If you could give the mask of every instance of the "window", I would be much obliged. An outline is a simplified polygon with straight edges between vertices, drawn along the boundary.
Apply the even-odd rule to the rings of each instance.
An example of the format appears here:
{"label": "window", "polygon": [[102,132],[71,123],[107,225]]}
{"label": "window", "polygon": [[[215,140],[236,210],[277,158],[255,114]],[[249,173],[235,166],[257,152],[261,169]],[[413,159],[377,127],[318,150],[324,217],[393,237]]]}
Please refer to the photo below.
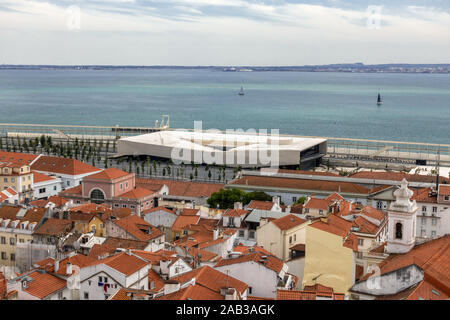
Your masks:
{"label": "window", "polygon": [[98,189],[93,189],[90,194],[90,198],[92,199],[94,203],[100,203],[104,202],[105,196],[102,190]]}
{"label": "window", "polygon": [[358,239],[358,245],[361,246],[364,244],[364,239]]}
{"label": "window", "polygon": [[448,201],[449,200],[449,196],[444,196],[444,200]]}
{"label": "window", "polygon": [[19,239],[19,241],[20,243],[24,243],[24,239]]}
{"label": "window", "polygon": [[88,292],[84,292],[84,298],[85,300],[89,300],[89,293]]}
{"label": "window", "polygon": [[57,190],[57,186],[53,186],[53,190],[56,191]]}
{"label": "window", "polygon": [[6,237],[1,237],[1,244],[6,244]]}
{"label": "window", "polygon": [[293,197],[292,200],[293,204],[294,203],[297,201],[297,197]]}
{"label": "window", "polygon": [[102,280],[102,276],[99,276],[98,279],[99,279],[98,282],[104,282]]}
{"label": "window", "polygon": [[61,300],[63,299],[63,292],[61,291],[62,292],[58,292],[58,299]]}
{"label": "window", "polygon": [[432,231],[431,234],[432,237],[435,237],[436,235],[436,231]]}
{"label": "window", "polygon": [[6,252],[2,252],[1,255],[2,260],[7,260]]}
{"label": "window", "polygon": [[125,204],[123,204],[122,207],[125,208],[128,206]]}
{"label": "window", "polygon": [[128,188],[128,180],[125,184],[125,187]]}
{"label": "window", "polygon": [[123,188],[123,184],[121,182],[120,186],[120,190],[124,189]]}
{"label": "window", "polygon": [[245,230],[239,230],[239,237],[244,237],[244,233],[245,235],[244,231]]}
{"label": "window", "polygon": [[421,229],[421,236],[424,237],[426,236],[426,231],[423,229]]}
{"label": "window", "polygon": [[108,283],[108,278],[106,277],[104,277],[104,282],[107,283]]}
{"label": "window", "polygon": [[437,207],[435,206],[432,207],[432,212],[435,213],[437,212]]}
{"label": "window", "polygon": [[39,191],[40,195],[41,194],[46,192],[46,189],[44,188],[40,188]]}
{"label": "window", "polygon": [[422,217],[421,222],[422,220],[422,225],[426,225],[426,218]]}
{"label": "window", "polygon": [[378,201],[376,205],[376,206],[378,210],[382,210],[383,208],[383,202],[379,201]]}
{"label": "window", "polygon": [[432,225],[435,226],[436,226],[437,222],[437,219],[436,218],[432,218]]}
{"label": "window", "polygon": [[398,239],[402,239],[402,232],[403,227],[401,223],[396,223],[395,228],[395,238]]}
{"label": "window", "polygon": [[248,287],[248,294],[252,294],[252,287]]}
{"label": "window", "polygon": [[133,209],[136,207],[134,205],[130,205],[130,208]]}
{"label": "window", "polygon": [[8,182],[8,178],[4,178],[4,182]]}
{"label": "window", "polygon": [[356,257],[357,255],[357,259],[362,259],[363,257],[363,253],[361,252],[357,252]]}
{"label": "window", "polygon": [[250,230],[249,233],[249,237],[250,239],[254,239],[255,237],[255,231],[254,230]]}
{"label": "window", "polygon": [[15,243],[15,239],[16,238],[12,237],[10,239],[10,245],[14,245]]}
{"label": "window", "polygon": [[291,245],[292,241],[292,236],[290,236],[289,238],[289,242]]}
{"label": "window", "polygon": [[15,261],[15,254],[13,253],[10,254],[10,259],[11,261]]}
{"label": "window", "polygon": [[66,182],[67,186],[70,186],[70,181],[68,181]]}
{"label": "window", "polygon": [[319,210],[319,214],[322,215],[323,215],[323,210]]}
{"label": "window", "polygon": [[294,236],[294,243],[296,240],[296,234],[294,234],[293,238]]}
{"label": "window", "polygon": [[427,211],[427,207],[426,206],[422,206],[422,212],[426,212]]}
{"label": "window", "polygon": [[118,208],[119,206],[120,205],[116,203],[115,205],[114,203],[114,207]]}
{"label": "window", "polygon": [[305,213],[309,213],[309,208],[305,208]]}
{"label": "window", "polygon": [[11,182],[14,183],[15,183],[15,178],[11,178]]}

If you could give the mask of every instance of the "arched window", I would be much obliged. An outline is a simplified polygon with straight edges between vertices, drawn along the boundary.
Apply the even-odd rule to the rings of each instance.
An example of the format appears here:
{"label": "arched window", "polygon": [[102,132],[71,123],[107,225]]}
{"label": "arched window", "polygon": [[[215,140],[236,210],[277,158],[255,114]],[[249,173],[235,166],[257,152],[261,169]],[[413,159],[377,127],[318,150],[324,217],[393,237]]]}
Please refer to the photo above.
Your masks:
{"label": "arched window", "polygon": [[402,231],[403,225],[400,223],[396,223],[395,228],[395,238],[398,239],[402,239]]}
{"label": "arched window", "polygon": [[97,203],[99,204],[104,202],[105,196],[103,192],[99,189],[95,189],[91,191],[90,197],[92,202]]}

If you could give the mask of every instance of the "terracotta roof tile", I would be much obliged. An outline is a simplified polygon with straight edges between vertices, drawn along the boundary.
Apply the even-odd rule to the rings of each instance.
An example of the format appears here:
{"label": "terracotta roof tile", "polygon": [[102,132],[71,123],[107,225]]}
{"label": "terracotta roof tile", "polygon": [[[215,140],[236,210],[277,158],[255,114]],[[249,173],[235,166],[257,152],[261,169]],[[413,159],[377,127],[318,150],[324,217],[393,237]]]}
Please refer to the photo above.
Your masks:
{"label": "terracotta roof tile", "polygon": [[438,190],[439,196],[450,196],[450,186],[440,185],[439,184],[439,188]]}
{"label": "terracotta roof tile", "polygon": [[83,174],[92,173],[101,170],[88,164],[75,159],[69,158],[65,158],[49,156],[41,156],[31,166],[32,170],[47,172],[51,172],[63,174],[74,175],[79,175]]}
{"label": "terracotta roof tile", "polygon": [[60,219],[50,218],[41,225],[34,233],[34,234],[45,235],[51,235],[55,236],[60,235],[71,230],[72,226],[72,221],[63,219]]}
{"label": "terracotta roof tile", "polygon": [[[348,177],[355,178],[383,180],[400,181],[405,179],[409,182],[422,182],[433,183],[437,180],[435,176],[431,176],[415,174],[410,174],[402,172],[379,172],[361,171],[356,173],[348,175],[350,176]],[[439,181],[445,181],[450,184],[450,179],[444,177],[440,177]]]}
{"label": "terracotta roof tile", "polygon": [[59,194],[64,196],[65,195],[73,194],[74,195],[81,195],[82,193],[82,187],[83,186],[79,185],[78,186],[67,189],[60,192]]}
{"label": "terracotta roof tile", "polygon": [[189,285],[188,287],[184,288],[172,293],[156,298],[155,300],[209,300],[224,300],[225,297],[216,292],[202,286],[196,284],[194,285]]}
{"label": "terracotta roof tile", "polygon": [[195,209],[185,208],[181,211],[180,215],[187,216],[194,216],[198,214],[199,213],[199,209]]}
{"label": "terracotta roof tile", "polygon": [[181,215],[177,217],[172,226],[172,230],[176,231],[180,231],[187,226],[191,224],[197,224],[199,221],[200,217],[198,216],[183,216]]}
{"label": "terracotta roof tile", "polygon": [[136,178],[136,185],[145,188],[150,188],[149,190],[155,191],[153,185],[166,185],[169,190],[169,195],[189,197],[195,197],[199,198],[202,197],[206,198],[210,197],[212,193],[217,192],[224,188],[224,184],[208,183],[193,182],[181,181],[158,179]]}
{"label": "terracotta roof tile", "polygon": [[117,196],[115,197],[118,198],[137,199],[141,199],[149,196],[153,194],[154,194],[154,192],[144,188],[138,187],[136,187],[136,188],[130,191]]}
{"label": "terracotta roof tile", "polygon": [[247,209],[251,209],[266,210],[268,211],[272,209],[274,205],[274,203],[270,201],[266,201],[252,200],[249,204],[247,208]]}
{"label": "terracotta roof tile", "polygon": [[34,184],[44,182],[46,181],[57,180],[57,178],[51,177],[47,175],[39,173],[40,172],[34,171],[33,172],[33,182]]}
{"label": "terracotta roof tile", "polygon": [[292,214],[288,214],[288,215],[281,217],[270,222],[274,224],[282,231],[291,229],[304,223],[308,221],[307,220],[302,219]]}
{"label": "terracotta roof tile", "polygon": [[5,161],[17,163],[30,165],[31,162],[36,159],[39,155],[12,152],[0,151],[0,162],[4,162]]}
{"label": "terracotta roof tile", "polygon": [[233,181],[229,184],[256,186],[272,188],[283,188],[297,190],[304,190],[328,192],[343,192],[348,193],[363,194],[365,195],[369,193],[369,189],[350,182],[344,182],[326,181],[302,179],[259,176],[245,176],[241,178]]}
{"label": "terracotta roof tile", "polygon": [[219,271],[208,266],[204,266],[202,267],[183,274],[179,276],[171,278],[171,280],[175,280],[181,283],[185,283],[189,281],[193,278],[195,278],[195,283],[201,286],[220,294],[221,288],[228,286],[236,289],[241,296],[249,286],[241,281],[233,277],[229,276]]}
{"label": "terracotta roof tile", "polygon": [[236,217],[240,217],[248,213],[249,213],[249,211],[241,209],[227,209],[223,215],[224,216]]}
{"label": "terracotta roof tile", "polygon": [[144,241],[148,241],[161,236],[163,233],[159,229],[145,221],[144,219],[140,218],[134,214],[123,218],[110,220],[115,224],[121,228],[126,231],[131,235],[137,240]]}
{"label": "terracotta roof tile", "polygon": [[43,299],[52,294],[66,287],[66,281],[56,277],[47,273],[41,273],[36,271],[29,274],[28,273],[28,277],[32,278],[34,280],[28,282],[28,288],[23,290],[23,291],[40,299]]}
{"label": "terracotta roof tile", "polygon": [[154,212],[159,211],[163,211],[174,214],[175,215],[177,214],[173,211],[167,208],[160,206],[157,207],[146,210],[145,209],[142,213],[142,215],[144,215]]}
{"label": "terracotta roof tile", "polygon": [[133,255],[130,255],[125,252],[122,252],[106,258],[99,260],[97,260],[92,263],[88,264],[88,266],[104,264],[112,268],[125,275],[125,276],[129,276],[148,265],[149,263]]}
{"label": "terracotta roof tile", "polygon": [[[254,252],[252,253],[246,254],[235,258],[223,259],[218,262],[215,266],[215,268],[223,266],[235,264],[240,263],[251,262],[255,262],[260,264],[274,271],[278,274],[282,270],[284,263],[282,260],[272,255],[266,255],[260,252]],[[266,256],[265,260],[262,256]]]}

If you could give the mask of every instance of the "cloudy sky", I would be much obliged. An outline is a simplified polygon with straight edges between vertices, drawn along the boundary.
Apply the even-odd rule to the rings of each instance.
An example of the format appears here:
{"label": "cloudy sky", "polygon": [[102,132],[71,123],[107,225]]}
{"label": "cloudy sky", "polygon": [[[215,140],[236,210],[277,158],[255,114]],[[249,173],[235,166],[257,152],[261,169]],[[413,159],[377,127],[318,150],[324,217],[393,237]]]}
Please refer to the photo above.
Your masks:
{"label": "cloudy sky", "polygon": [[300,65],[362,62],[367,64],[386,63],[450,63],[450,0],[278,0],[0,0],[0,64],[105,64],[128,65]]}

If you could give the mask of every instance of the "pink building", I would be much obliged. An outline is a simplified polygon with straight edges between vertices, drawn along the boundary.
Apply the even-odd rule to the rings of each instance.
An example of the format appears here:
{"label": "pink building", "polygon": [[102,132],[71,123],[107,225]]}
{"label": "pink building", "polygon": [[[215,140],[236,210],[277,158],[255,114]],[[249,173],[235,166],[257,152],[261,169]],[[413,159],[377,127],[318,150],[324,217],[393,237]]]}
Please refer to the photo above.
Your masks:
{"label": "pink building", "polygon": [[131,212],[140,216],[142,211],[155,207],[157,194],[147,189],[139,187],[135,188],[135,174],[125,172],[115,168],[110,168],[83,178],[81,185],[61,192],[61,196],[73,199],[75,203],[82,203],[89,202],[98,204],[103,203],[113,209],[122,208],[129,208]]}

